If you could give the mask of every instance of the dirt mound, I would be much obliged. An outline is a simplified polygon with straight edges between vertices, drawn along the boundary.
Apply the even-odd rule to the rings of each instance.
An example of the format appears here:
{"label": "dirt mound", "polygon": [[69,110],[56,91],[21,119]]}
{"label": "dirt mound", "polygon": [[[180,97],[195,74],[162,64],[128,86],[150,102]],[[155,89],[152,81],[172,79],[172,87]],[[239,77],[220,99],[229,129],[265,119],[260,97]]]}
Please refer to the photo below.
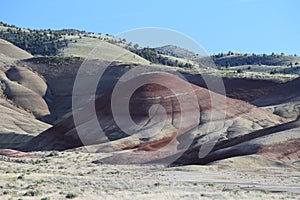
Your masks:
{"label": "dirt mound", "polygon": [[[32,112],[35,117],[41,117],[49,115],[50,113],[48,106],[42,96],[35,92],[36,91],[42,94],[45,93],[46,87],[47,87],[44,81],[32,72],[27,69],[17,68],[15,69],[10,69],[8,72],[9,77],[17,81],[13,81],[8,78],[4,72],[0,72],[0,80],[2,83],[2,87],[3,93],[7,98],[11,100],[17,105],[30,112]],[[29,86],[30,88],[27,88],[26,85],[30,85],[30,83],[34,83],[33,85]],[[33,88],[33,90],[29,89]]]}
{"label": "dirt mound", "polygon": [[12,81],[14,81],[27,88],[33,91],[42,97],[45,96],[45,95],[47,91],[47,85],[43,79],[41,77],[30,70],[24,67],[14,67],[6,71],[6,76]]}
{"label": "dirt mound", "polygon": [[4,54],[6,56],[17,59],[24,59],[31,58],[32,56],[32,55],[25,51],[8,42],[4,40],[0,39],[0,54]]}
{"label": "dirt mound", "polygon": [[26,110],[33,113],[35,117],[42,117],[50,114],[47,103],[45,102],[43,98],[31,90],[16,83],[8,80],[4,81],[4,82],[6,86],[4,93],[7,97],[8,98],[12,100],[16,105],[20,106]]}

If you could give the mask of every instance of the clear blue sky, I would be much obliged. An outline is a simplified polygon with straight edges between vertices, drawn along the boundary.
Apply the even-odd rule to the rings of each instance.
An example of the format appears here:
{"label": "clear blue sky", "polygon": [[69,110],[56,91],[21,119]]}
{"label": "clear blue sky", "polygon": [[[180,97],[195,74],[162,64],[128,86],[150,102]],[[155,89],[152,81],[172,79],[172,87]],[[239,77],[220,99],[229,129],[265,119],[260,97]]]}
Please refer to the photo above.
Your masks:
{"label": "clear blue sky", "polygon": [[228,52],[230,50],[236,52],[260,53],[283,52],[287,54],[300,54],[300,0],[205,0],[180,0],[108,0],[104,1],[96,0],[59,0],[43,1],[39,0],[15,1],[6,0],[1,2],[0,21],[26,28],[39,29],[52,29],[73,28],[99,33],[107,33],[114,35],[130,29],[146,27],[159,27],[171,29],[178,31],[192,38],[205,48],[208,53]]}

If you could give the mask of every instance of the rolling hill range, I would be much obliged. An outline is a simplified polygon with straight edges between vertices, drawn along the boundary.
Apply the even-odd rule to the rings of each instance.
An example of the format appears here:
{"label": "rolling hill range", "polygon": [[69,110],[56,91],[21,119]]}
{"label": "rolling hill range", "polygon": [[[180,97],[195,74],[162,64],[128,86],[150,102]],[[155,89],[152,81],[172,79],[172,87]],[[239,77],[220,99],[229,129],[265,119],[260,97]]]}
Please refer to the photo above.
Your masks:
{"label": "rolling hill range", "polygon": [[291,55],[277,54],[266,55],[266,54],[261,55],[251,54],[231,53],[224,55],[215,55],[214,58],[216,65],[225,67],[247,65],[257,65],[278,66],[296,66],[300,64],[300,58],[295,55]]}
{"label": "rolling hill range", "polygon": [[[47,30],[28,30],[2,24],[0,30],[0,78],[0,134],[1,140],[0,147],[29,152],[36,151],[71,151],[99,153],[107,153],[107,158],[95,159],[94,163],[137,164],[153,163],[182,165],[193,164],[205,164],[237,156],[256,155],[296,168],[295,162],[299,162],[299,98],[297,72],[300,57],[281,55],[257,55],[230,53],[204,58],[196,54],[172,45],[156,48],[142,48],[115,37],[107,35],[90,33],[69,29],[57,31]],[[222,79],[227,97],[220,94],[218,90],[209,89],[202,77],[203,74]],[[86,84],[80,85],[81,91],[73,91],[77,74]],[[146,83],[138,86],[132,94],[127,90],[137,83]],[[96,78],[102,78],[94,90],[91,86]],[[215,61],[214,67],[204,67],[205,62]],[[72,109],[74,98],[79,99],[76,109]],[[80,71],[81,65],[89,65],[88,70]],[[119,86],[119,96],[115,97],[114,90]],[[98,70],[106,69],[101,77]],[[140,73],[129,76],[133,70]],[[128,102],[128,110],[124,109],[127,105],[123,102]],[[116,113],[120,115],[119,121],[116,117]],[[129,80],[123,80],[128,75]],[[80,121],[75,120],[79,115]],[[27,41],[23,43],[21,37]],[[103,130],[99,131],[99,124]]]}
{"label": "rolling hill range", "polygon": [[[271,55],[263,54],[262,55],[245,53],[235,53],[230,51],[227,53],[219,53],[210,57],[196,54],[190,51],[173,45],[169,45],[153,48],[144,48],[120,38],[117,38],[108,34],[94,33],[71,29],[55,30],[31,30],[18,27],[0,22],[0,37],[29,52],[34,55],[53,56],[64,56],[85,57],[93,58],[93,54],[88,54],[96,45],[101,45],[101,53],[96,59],[111,60],[114,56],[114,60],[122,62],[131,62],[142,64],[146,64],[150,62],[164,65],[177,67],[190,70],[190,68],[199,72],[219,73],[224,77],[232,77],[258,79],[269,79],[284,82],[289,81],[299,76],[299,68],[300,58],[296,55],[289,55],[273,53]],[[120,58],[120,53],[123,55]]]}

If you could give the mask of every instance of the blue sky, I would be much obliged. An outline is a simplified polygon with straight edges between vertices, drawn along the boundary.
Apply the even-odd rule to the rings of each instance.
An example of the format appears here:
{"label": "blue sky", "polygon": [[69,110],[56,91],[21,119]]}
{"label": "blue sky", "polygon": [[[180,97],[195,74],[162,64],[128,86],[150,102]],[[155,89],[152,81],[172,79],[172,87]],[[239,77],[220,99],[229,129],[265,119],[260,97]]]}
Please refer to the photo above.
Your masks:
{"label": "blue sky", "polygon": [[299,11],[300,5],[300,1],[296,0],[203,0],[184,0],[180,1],[174,0],[151,0],[146,1],[140,0],[108,0],[104,1],[90,0],[73,1],[69,0],[60,0],[42,1],[38,0],[16,1],[10,1],[6,0],[1,2],[0,21],[26,28],[45,29],[49,28],[53,29],[72,28],[100,33],[107,33],[114,35],[127,30],[146,27],[161,27],[175,30],[184,34],[198,42],[209,53],[227,52],[230,50],[236,52],[260,53],[283,52],[287,54],[296,54],[300,55],[300,17]]}

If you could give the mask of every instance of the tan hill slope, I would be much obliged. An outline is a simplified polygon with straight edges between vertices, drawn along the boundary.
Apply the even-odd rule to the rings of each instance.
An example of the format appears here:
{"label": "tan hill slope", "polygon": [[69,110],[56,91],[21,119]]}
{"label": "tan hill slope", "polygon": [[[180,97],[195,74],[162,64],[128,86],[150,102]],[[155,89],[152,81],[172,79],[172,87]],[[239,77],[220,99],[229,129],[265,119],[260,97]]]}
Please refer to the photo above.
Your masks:
{"label": "tan hill slope", "polygon": [[0,148],[15,148],[21,144],[26,142],[34,136],[47,129],[51,127],[51,126],[38,120],[32,115],[27,112],[26,111],[7,99],[3,94],[2,88],[0,91],[0,106],[1,110],[0,121]]}
{"label": "tan hill slope", "polygon": [[[29,88],[22,85],[31,82],[36,82],[38,87],[33,89],[41,93],[46,92],[42,89],[46,89],[46,85],[43,80],[32,72],[25,68],[16,68],[18,69],[11,70],[6,73],[12,76],[16,75],[16,73],[13,75],[14,72],[20,72],[20,74],[25,73],[28,75],[24,80],[20,78],[20,82],[15,81],[11,80],[7,77],[5,73],[0,71],[0,80],[4,88],[3,93],[7,98],[11,100],[17,105],[30,112],[32,112],[35,117],[42,117],[50,114],[47,103],[45,101],[42,96]],[[29,87],[34,87],[34,84]],[[33,81],[30,79],[32,77]]]}
{"label": "tan hill slope", "polygon": [[13,67],[6,71],[6,76],[12,81],[16,82],[25,87],[31,90],[36,93],[40,96],[43,97],[46,95],[47,89],[47,85],[43,79],[37,74],[33,72],[27,68],[23,67]]}
{"label": "tan hill slope", "polygon": [[18,59],[24,59],[31,58],[32,56],[32,55],[25,51],[4,40],[0,39],[0,54],[2,54],[8,57]]}
{"label": "tan hill slope", "polygon": [[60,50],[60,54],[64,56],[72,56],[92,59],[96,59],[108,61],[115,61],[129,63],[150,64],[148,63],[150,62],[141,57],[123,48],[118,46],[96,38],[92,38],[86,37],[80,38],[76,38],[72,40],[75,41],[68,44],[68,47],[64,47],[64,48]]}
{"label": "tan hill slope", "polygon": [[[15,67],[20,59],[24,59],[33,57],[30,54],[3,40],[0,40],[0,55],[1,59],[0,64],[0,105],[1,109],[0,122],[0,136],[1,140],[0,144],[0,148],[15,148],[21,144],[26,142],[34,136],[47,129],[51,126],[34,118],[49,114],[48,107],[43,98],[42,94],[46,86],[45,82],[36,74],[24,67]],[[32,112],[35,116],[31,114]]]}
{"label": "tan hill slope", "polygon": [[0,97],[0,106],[1,110],[0,121],[0,148],[15,148],[26,142],[34,136],[38,135],[41,132],[51,127],[51,126],[36,119],[34,117],[23,110],[17,108],[6,101]]}

